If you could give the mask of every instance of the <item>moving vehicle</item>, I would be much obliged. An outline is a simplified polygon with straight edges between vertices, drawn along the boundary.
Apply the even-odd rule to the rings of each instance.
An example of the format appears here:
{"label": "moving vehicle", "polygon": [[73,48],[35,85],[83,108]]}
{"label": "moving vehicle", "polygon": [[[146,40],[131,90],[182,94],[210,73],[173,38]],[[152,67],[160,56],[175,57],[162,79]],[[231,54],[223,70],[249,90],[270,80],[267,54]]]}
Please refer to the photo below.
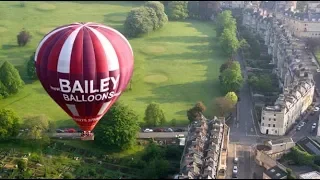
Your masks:
{"label": "moving vehicle", "polygon": [[238,163],[238,157],[235,157],[233,161],[236,166]]}
{"label": "moving vehicle", "polygon": [[313,123],[311,129],[312,133],[316,128],[316,123]]}
{"label": "moving vehicle", "polygon": [[237,166],[235,165],[233,168],[233,174],[237,174],[238,170]]}

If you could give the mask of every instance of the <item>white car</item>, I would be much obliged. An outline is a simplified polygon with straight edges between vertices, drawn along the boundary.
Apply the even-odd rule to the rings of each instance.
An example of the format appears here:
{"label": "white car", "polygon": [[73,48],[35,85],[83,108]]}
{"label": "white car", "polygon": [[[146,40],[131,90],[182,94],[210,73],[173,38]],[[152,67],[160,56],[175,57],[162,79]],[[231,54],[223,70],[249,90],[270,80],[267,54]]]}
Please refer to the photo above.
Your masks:
{"label": "white car", "polygon": [[320,71],[320,69],[315,70],[319,73]]}
{"label": "white car", "polygon": [[303,127],[306,123],[302,121],[302,122],[299,123],[299,126]]}
{"label": "white car", "polygon": [[236,174],[237,174],[238,170],[237,166],[234,166],[233,169],[233,173]]}
{"label": "white car", "polygon": [[318,107],[316,107],[312,110],[316,112],[320,110],[320,108]]}
{"label": "white car", "polygon": [[312,125],[312,129],[313,131],[316,127],[316,123],[313,123]]}
{"label": "white car", "polygon": [[148,128],[143,131],[145,132],[147,133],[148,132],[153,132],[153,130]]}

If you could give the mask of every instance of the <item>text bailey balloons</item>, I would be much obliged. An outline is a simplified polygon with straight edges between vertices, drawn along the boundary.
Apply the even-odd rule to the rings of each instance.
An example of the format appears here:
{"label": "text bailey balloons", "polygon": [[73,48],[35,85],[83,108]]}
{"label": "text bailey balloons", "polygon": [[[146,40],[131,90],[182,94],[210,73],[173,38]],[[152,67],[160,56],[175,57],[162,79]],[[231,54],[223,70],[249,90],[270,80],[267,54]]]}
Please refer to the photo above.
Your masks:
{"label": "text bailey balloons", "polygon": [[50,32],[43,38],[39,44],[35,54],[35,58],[36,72],[43,87],[51,97],[67,114],[73,118],[83,131],[92,131],[96,124],[118,98],[121,93],[125,89],[131,78],[133,71],[133,67],[134,61],[132,48],[127,40],[121,33],[110,27],[95,23],[73,23],[73,24],[62,26],[55,29]]}

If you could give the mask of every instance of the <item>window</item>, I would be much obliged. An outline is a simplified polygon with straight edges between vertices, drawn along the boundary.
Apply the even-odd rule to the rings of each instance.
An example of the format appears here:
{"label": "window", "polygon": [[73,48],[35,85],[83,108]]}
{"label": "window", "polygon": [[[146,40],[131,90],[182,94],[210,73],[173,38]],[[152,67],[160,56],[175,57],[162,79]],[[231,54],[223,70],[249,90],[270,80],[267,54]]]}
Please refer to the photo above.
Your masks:
{"label": "window", "polygon": [[269,118],[269,121],[271,121],[271,118]]}
{"label": "window", "polygon": [[273,124],[273,127],[275,127],[275,124]]}
{"label": "window", "polygon": [[262,126],[264,126],[264,123],[262,123]]}
{"label": "window", "polygon": [[276,121],[276,118],[274,118],[274,121]]}
{"label": "window", "polygon": [[275,133],[277,133],[277,130],[275,130]]}
{"label": "window", "polygon": [[276,114],[273,115],[276,116]]}
{"label": "window", "polygon": [[307,24],[304,25],[307,26]]}
{"label": "window", "polygon": [[268,127],[270,127],[270,124],[268,124]]}
{"label": "window", "polygon": [[261,118],[264,120],[264,117]]}

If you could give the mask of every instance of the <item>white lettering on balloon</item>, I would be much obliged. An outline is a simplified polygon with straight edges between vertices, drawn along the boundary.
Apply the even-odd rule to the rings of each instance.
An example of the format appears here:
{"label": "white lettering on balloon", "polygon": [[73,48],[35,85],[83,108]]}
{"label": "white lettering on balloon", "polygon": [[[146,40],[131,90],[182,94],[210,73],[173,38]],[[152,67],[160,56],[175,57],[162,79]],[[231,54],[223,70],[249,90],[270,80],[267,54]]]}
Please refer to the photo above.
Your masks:
{"label": "white lettering on balloon", "polygon": [[[50,86],[51,89],[55,91],[60,91],[65,101],[72,102],[85,102],[102,101],[106,100],[111,99],[115,96],[119,95],[115,93],[115,91],[118,86],[120,75],[116,76],[118,77],[111,77],[105,78],[100,80],[100,86],[98,89],[94,89],[94,81],[92,80],[84,80],[84,86],[82,86],[79,80],[75,80],[74,82],[71,82],[67,79],[59,79],[60,88]],[[110,91],[109,86],[112,83],[113,87]]]}

